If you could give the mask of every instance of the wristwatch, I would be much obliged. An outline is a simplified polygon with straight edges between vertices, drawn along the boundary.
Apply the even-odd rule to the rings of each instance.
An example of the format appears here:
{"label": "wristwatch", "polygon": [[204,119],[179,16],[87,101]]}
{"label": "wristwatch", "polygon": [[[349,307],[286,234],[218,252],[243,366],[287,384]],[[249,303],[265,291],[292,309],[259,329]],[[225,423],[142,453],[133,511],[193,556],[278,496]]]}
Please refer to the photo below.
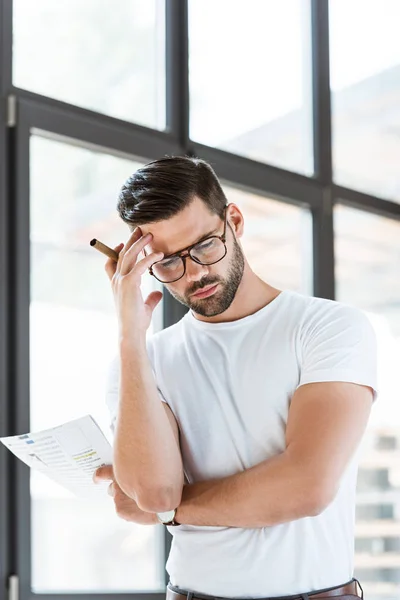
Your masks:
{"label": "wristwatch", "polygon": [[178,509],[174,509],[169,511],[161,512],[156,513],[158,519],[160,523],[164,524],[166,526],[177,526],[181,524],[175,520],[175,516]]}

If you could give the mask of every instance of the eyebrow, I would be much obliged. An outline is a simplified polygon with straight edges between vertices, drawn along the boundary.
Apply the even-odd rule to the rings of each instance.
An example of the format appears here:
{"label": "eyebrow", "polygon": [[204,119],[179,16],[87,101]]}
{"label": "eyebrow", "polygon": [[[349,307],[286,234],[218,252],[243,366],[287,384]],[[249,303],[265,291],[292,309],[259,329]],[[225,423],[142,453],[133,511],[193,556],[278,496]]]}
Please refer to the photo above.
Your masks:
{"label": "eyebrow", "polygon": [[178,255],[187,249],[200,242],[215,234],[219,231],[220,228],[218,227],[206,234],[204,234],[194,242],[188,246],[168,255],[164,255],[163,259],[172,257]]}

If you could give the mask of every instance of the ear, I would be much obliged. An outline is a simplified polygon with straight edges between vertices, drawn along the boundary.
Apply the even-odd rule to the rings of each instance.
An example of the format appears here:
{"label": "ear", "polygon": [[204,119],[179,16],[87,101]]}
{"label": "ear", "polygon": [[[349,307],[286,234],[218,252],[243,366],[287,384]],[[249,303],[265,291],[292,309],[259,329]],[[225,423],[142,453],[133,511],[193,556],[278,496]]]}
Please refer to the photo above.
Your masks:
{"label": "ear", "polygon": [[243,234],[244,230],[244,218],[240,210],[236,204],[231,203],[228,205],[227,212],[228,210],[227,220],[229,224],[233,230],[237,239],[241,238]]}

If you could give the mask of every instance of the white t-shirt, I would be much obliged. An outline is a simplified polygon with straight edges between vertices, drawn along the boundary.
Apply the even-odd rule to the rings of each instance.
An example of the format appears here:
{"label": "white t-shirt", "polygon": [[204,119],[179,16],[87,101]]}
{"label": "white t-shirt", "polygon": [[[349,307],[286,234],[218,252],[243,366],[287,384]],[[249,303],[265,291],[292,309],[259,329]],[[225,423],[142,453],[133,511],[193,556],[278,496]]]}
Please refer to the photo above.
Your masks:
{"label": "white t-shirt", "polygon": [[[312,382],[343,381],[372,386],[376,400],[376,337],[369,320],[359,309],[340,302],[302,295],[291,290],[284,290],[270,303],[253,314],[233,322],[215,323],[199,321],[190,311],[177,323],[148,338],[148,352],[161,398],[173,411],[181,431],[181,449],[185,474],[189,483],[228,476],[247,469],[285,450],[285,431],[291,398],[300,385]],[[218,596],[255,598],[288,595],[335,586],[349,581],[353,575],[355,500],[358,460],[356,451],[342,478],[340,488],[333,502],[319,515],[264,528],[243,528],[182,525],[168,528],[174,538],[166,567],[172,584],[186,590]],[[114,422],[117,410],[119,365],[117,358],[111,368],[107,401]]]}

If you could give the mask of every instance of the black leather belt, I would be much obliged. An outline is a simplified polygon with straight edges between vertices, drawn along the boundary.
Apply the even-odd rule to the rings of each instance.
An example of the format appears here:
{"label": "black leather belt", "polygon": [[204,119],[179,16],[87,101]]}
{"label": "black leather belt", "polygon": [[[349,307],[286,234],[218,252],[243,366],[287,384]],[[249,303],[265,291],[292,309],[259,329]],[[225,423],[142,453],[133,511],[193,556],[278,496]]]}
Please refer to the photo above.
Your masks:
{"label": "black leather belt", "polygon": [[[354,598],[364,598],[363,590],[358,580],[355,578],[342,585],[315,591],[287,596],[263,598],[259,598],[256,600],[314,600],[335,597],[339,600],[354,600]],[[167,586],[166,595],[166,600],[190,600],[194,599],[205,600],[234,600],[231,598],[213,596],[190,591],[186,591],[174,586],[169,582]],[[361,590],[361,596],[359,596],[357,584]],[[235,596],[235,600],[248,600],[246,599],[239,599]]]}

